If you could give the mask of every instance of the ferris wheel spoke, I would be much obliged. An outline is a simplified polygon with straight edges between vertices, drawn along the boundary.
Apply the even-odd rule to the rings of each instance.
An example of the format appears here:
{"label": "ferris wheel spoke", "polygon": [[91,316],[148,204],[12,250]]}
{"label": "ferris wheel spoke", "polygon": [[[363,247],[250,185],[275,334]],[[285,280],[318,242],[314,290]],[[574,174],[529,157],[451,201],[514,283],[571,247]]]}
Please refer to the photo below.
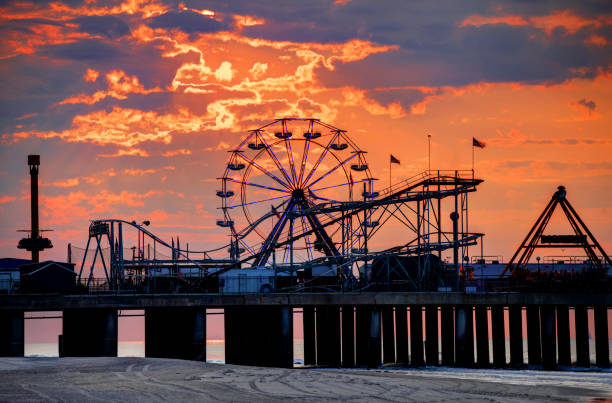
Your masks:
{"label": "ferris wheel spoke", "polygon": [[287,183],[292,184],[292,181],[290,177],[284,168],[268,143],[262,135],[258,131],[258,138],[262,141],[265,146],[266,151],[269,156],[273,161],[275,164],[277,168],[283,175],[287,182]]}
{"label": "ferris wheel spoke", "polygon": [[289,189],[291,186],[283,181],[275,175],[270,172],[254,161],[250,159],[241,152],[237,152],[237,156],[238,155],[243,158],[246,162],[260,170],[260,171],[279,183],[280,184],[286,188]]}
{"label": "ferris wheel spoke", "polygon": [[327,154],[331,146],[338,137],[340,133],[340,132],[337,131],[328,143],[324,150],[321,154],[317,160],[317,161],[311,170],[306,178],[303,183],[306,184],[310,179],[320,164]]}
{"label": "ferris wheel spoke", "polygon": [[244,241],[243,239],[239,239],[239,242],[248,250],[251,255],[255,255],[256,252],[248,245]]}
{"label": "ferris wheel spoke", "polygon": [[304,173],[305,167],[308,157],[308,155],[310,147],[310,142],[312,135],[314,131],[314,122],[315,121],[311,120],[309,126],[309,133],[311,133],[311,135],[307,136],[305,143],[304,148],[302,155],[302,161],[300,166],[300,170],[298,182],[297,182],[301,187]]}
{"label": "ferris wheel spoke", "polygon": [[357,152],[351,156],[342,161],[333,168],[320,177],[316,180],[308,185],[308,187],[312,186],[320,181],[334,172],[338,169],[342,167],[353,159],[361,153]]}
{"label": "ferris wheel spoke", "polygon": [[[297,184],[297,177],[295,168],[295,164],[292,151],[291,142],[289,138],[285,138],[285,145],[288,156],[288,160],[290,165],[293,181],[294,184]],[[285,128],[282,129],[285,130]]]}
{"label": "ferris wheel spoke", "polygon": [[265,189],[272,190],[285,193],[289,193],[289,191],[285,189],[281,189],[268,186],[262,185],[256,183],[239,180],[238,180],[231,178],[225,178],[225,180],[236,183],[240,184],[244,184],[244,185],[257,187]]}
{"label": "ferris wheel spoke", "polygon": [[249,202],[225,207],[228,209],[232,209],[238,207],[244,207],[244,206],[256,204],[261,203],[268,201],[274,200],[291,197],[291,195],[283,195],[285,196],[281,196],[270,198],[265,199]]}

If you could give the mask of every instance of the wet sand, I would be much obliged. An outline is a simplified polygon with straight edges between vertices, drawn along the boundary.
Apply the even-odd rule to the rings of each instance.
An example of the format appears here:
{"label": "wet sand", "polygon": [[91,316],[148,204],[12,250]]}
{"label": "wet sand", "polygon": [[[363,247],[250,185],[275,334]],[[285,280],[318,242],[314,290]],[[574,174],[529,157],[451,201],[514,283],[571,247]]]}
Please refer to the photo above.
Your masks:
{"label": "wet sand", "polygon": [[[504,371],[426,370],[389,370],[285,369],[237,366],[177,360],[145,358],[29,358],[0,358],[0,401],[18,402],[23,401],[206,401],[318,401],[339,400],[364,401],[433,401],[437,402],[464,401],[478,402],[541,401],[598,401],[602,398],[612,398],[612,373],[554,373],[507,371],[508,377],[503,376]],[[487,375],[492,372],[498,376]]]}

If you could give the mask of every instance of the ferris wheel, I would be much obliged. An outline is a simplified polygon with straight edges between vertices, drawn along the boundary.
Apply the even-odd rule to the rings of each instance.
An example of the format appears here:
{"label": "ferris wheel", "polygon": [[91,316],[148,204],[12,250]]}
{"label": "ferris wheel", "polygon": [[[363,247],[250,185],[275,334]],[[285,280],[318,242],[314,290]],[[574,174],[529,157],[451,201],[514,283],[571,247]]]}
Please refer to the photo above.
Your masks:
{"label": "ferris wheel", "polygon": [[215,192],[221,201],[222,219],[217,221],[217,225],[228,229],[231,237],[230,255],[234,259],[249,259],[253,266],[263,266],[271,263],[285,265],[313,260],[322,257],[338,257],[352,250],[358,250],[365,237],[362,233],[364,225],[360,219],[339,220],[333,213],[316,213],[316,205],[352,201],[354,197],[362,198],[373,194],[373,180],[363,151],[348,137],[345,131],[314,119],[283,118],[251,131],[237,147],[231,151],[223,174],[220,180],[221,189]]}

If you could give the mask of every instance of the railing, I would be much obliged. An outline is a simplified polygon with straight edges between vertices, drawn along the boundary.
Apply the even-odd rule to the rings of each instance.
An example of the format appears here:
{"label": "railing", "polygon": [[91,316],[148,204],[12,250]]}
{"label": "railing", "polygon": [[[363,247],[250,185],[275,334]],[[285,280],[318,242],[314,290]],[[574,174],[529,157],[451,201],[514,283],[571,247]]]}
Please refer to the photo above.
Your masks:
{"label": "railing", "polygon": [[[301,275],[226,276],[210,279],[196,278],[160,277],[145,278],[140,281],[125,281],[118,288],[112,289],[103,278],[90,279],[89,286],[85,283],[79,284],[67,294],[82,295],[93,295],[179,294],[184,293],[226,295],[261,294],[275,294],[340,293],[393,292],[397,293],[416,292],[450,292],[473,293],[522,292],[558,292],[562,293],[583,292],[612,292],[612,277],[596,269],[579,271],[535,272],[521,272],[509,277],[499,278],[495,275],[486,275],[468,270],[464,271],[458,278],[454,274],[448,273],[437,279],[418,282],[413,278],[392,279],[382,278],[368,281],[354,278],[342,279],[336,276],[305,277]],[[14,289],[13,292],[28,293],[27,290]]]}
{"label": "railing", "polygon": [[473,170],[427,170],[420,173],[396,183],[379,191],[379,199],[402,190],[416,185],[429,179],[447,177],[445,178],[468,179],[474,180],[474,174]]}

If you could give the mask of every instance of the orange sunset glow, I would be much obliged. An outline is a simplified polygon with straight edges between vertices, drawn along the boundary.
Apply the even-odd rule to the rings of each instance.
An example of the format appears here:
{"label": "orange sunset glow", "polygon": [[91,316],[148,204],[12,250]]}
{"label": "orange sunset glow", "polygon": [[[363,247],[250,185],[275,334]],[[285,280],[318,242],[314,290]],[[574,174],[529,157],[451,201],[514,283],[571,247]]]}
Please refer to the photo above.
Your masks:
{"label": "orange sunset glow", "polygon": [[[199,251],[227,245],[228,233],[214,223],[222,217],[217,191],[231,151],[254,129],[283,117],[314,118],[345,131],[365,154],[378,191],[389,186],[390,153],[402,162],[392,167],[391,180],[395,183],[428,169],[472,170],[472,137],[487,145],[475,151],[474,174],[485,181],[470,197],[470,230],[485,233],[483,253],[509,259],[559,184],[566,187],[569,200],[607,252],[612,250],[612,9],[607,3],[498,1],[468,3],[449,1],[432,3],[343,1],[277,2],[234,2],[138,0],[112,1],[4,1],[0,7],[0,80],[2,84],[0,116],[0,251],[3,256],[28,258],[28,252],[16,249],[20,229],[29,228],[29,182],[26,155],[41,155],[40,186],[41,229],[50,229],[54,248],[42,253],[42,259],[66,260],[67,243],[84,248],[90,219],[116,218],[151,222],[150,230],[164,239],[177,238]],[[401,238],[405,227],[390,225],[379,243]],[[550,224],[561,233],[569,231],[562,220]],[[431,138],[431,162],[428,158],[428,134]]]}

